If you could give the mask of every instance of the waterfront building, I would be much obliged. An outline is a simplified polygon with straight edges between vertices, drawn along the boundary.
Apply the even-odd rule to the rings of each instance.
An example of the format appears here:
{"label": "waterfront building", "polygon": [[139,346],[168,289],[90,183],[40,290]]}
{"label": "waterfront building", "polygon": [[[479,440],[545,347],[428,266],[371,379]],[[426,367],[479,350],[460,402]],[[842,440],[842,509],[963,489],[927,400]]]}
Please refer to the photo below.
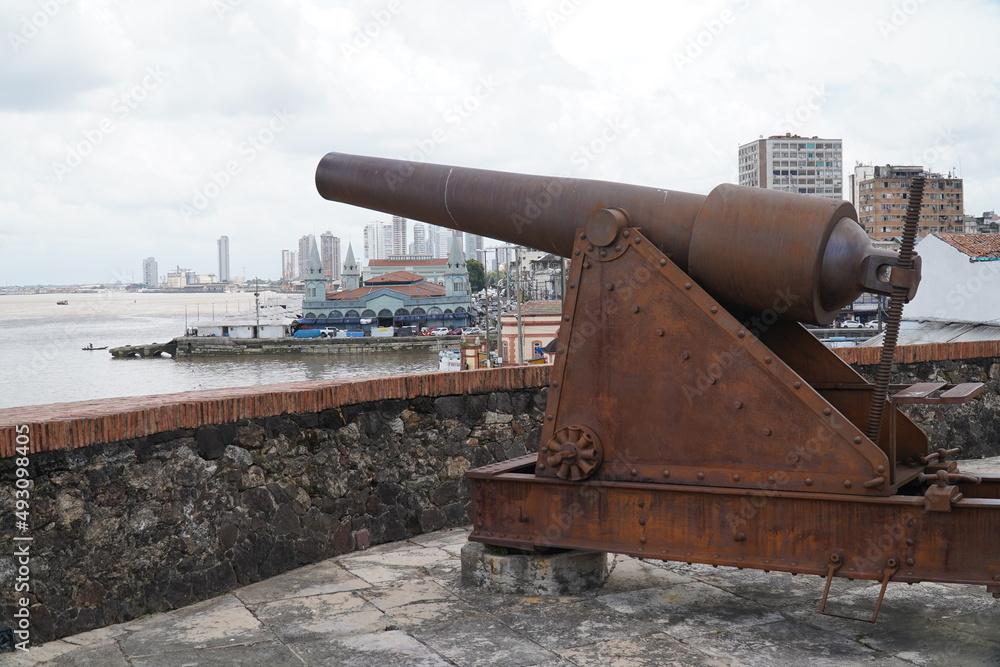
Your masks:
{"label": "waterfront building", "polygon": [[341,274],[341,243],[340,238],[335,236],[329,230],[320,236],[321,242],[320,253],[323,266],[323,271],[325,278],[329,281],[339,281]]}
{"label": "waterfront building", "polygon": [[362,271],[363,281],[391,272],[404,271],[417,274],[429,281],[448,287],[456,293],[470,294],[470,290],[465,257],[459,238],[451,237],[450,253],[445,258],[435,258],[425,255],[405,255],[369,261]]}
{"label": "waterfront building", "polygon": [[159,284],[158,266],[154,257],[148,257],[143,260],[143,282],[146,287],[151,288],[156,288]]}
{"label": "waterfront building", "polygon": [[224,235],[219,238],[217,243],[218,249],[218,281],[225,283],[230,282],[230,258],[229,237]]}
{"label": "waterfront building", "polygon": [[739,184],[750,187],[821,196],[837,199],[843,199],[842,139],[807,138],[787,133],[757,140],[741,145],[738,151]]}
{"label": "waterfront building", "polygon": [[[451,253],[442,264],[425,265],[438,260],[414,260],[403,258],[392,260],[370,260],[377,264],[373,273],[365,266],[365,276],[355,260],[353,248],[349,245],[342,273],[342,289],[332,293],[310,292],[311,282],[307,281],[303,307],[304,315],[301,324],[308,327],[334,326],[340,328],[402,326],[406,325],[427,328],[442,326],[454,328],[470,325],[474,317],[464,256],[456,240]],[[410,271],[407,266],[424,272]],[[429,268],[431,276],[425,275]]]}
{"label": "waterfront building", "polygon": [[908,194],[913,178],[922,175],[925,179],[917,236],[921,238],[936,232],[951,233],[962,233],[966,231],[964,211],[963,180],[950,174],[944,175],[927,171],[921,166],[899,166],[891,165],[879,166],[857,165],[852,180],[852,202],[856,207],[861,225],[873,240],[884,240],[902,236],[903,225],[908,204]]}

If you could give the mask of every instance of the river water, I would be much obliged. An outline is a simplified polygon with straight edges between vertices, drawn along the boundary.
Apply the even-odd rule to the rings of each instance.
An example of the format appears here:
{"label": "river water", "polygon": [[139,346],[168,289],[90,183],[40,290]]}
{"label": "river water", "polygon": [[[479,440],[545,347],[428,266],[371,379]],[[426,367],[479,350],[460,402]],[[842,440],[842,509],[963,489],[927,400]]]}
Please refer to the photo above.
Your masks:
{"label": "river water", "polygon": [[[186,326],[200,316],[202,322],[228,313],[253,312],[254,295],[245,293],[209,294],[170,294],[105,292],[85,294],[0,295],[0,408],[114,397],[172,393],[189,390],[247,386],[304,380],[352,378],[437,371],[437,352],[427,352],[324,356],[298,355],[202,358],[112,359],[108,351],[82,351],[89,344],[112,347],[167,341],[184,333]],[[69,305],[57,305],[57,300],[67,300]]]}

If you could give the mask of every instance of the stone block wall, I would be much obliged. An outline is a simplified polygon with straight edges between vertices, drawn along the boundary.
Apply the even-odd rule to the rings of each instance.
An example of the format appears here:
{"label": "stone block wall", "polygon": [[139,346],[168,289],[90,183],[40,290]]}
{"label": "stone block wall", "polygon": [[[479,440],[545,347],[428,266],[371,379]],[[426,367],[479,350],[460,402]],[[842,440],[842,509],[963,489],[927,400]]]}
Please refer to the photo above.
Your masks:
{"label": "stone block wall", "polygon": [[[43,641],[185,605],[361,546],[402,539],[420,533],[469,523],[468,469],[536,451],[548,378],[548,368],[421,375],[420,393],[405,398],[414,388],[410,377],[372,380],[376,387],[350,387],[353,396],[385,395],[381,400],[316,405],[314,410],[269,414],[202,424],[139,435],[141,419],[129,420],[128,400],[59,405],[61,414],[89,413],[90,428],[76,424],[76,433],[120,432],[132,436],[30,454],[30,532],[16,533],[12,513],[1,520],[0,533],[8,546],[14,535],[31,535],[31,641]],[[9,625],[14,609],[10,594],[17,567],[9,548],[0,554],[0,575],[5,591],[0,608],[0,625]],[[14,507],[15,457],[0,459],[0,506]],[[222,391],[189,394],[189,409],[208,414],[231,397]],[[317,389],[296,385],[286,386],[286,403],[315,402]],[[28,425],[43,433],[44,421]],[[265,395],[274,387],[259,387],[256,393]]]}

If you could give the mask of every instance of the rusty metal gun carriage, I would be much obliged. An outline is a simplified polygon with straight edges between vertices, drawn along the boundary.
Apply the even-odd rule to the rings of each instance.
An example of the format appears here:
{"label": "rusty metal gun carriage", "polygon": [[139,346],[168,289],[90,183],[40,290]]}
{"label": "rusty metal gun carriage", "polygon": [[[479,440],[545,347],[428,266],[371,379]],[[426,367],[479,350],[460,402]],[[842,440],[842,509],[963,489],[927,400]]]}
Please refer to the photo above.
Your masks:
{"label": "rusty metal gun carriage", "polygon": [[[533,176],[329,153],[319,164],[315,181],[322,197],[514,243],[572,258],[538,454],[470,471],[474,541],[521,549],[552,547],[612,552],[641,557],[820,575],[826,579],[821,612],[834,577],[882,581],[874,621],[889,581],[982,584],[1000,598],[1000,474],[964,475],[945,449],[933,450],[924,432],[899,408],[906,403],[962,403],[981,393],[983,385],[927,383],[889,388],[892,321],[880,375],[870,383],[817,340],[802,324],[827,324],[863,291],[891,296],[896,330],[902,305],[918,288],[920,263],[909,244],[899,253],[874,250],[849,202],[720,184],[708,196],[600,181]],[[918,214],[922,184],[915,183],[908,217]]]}

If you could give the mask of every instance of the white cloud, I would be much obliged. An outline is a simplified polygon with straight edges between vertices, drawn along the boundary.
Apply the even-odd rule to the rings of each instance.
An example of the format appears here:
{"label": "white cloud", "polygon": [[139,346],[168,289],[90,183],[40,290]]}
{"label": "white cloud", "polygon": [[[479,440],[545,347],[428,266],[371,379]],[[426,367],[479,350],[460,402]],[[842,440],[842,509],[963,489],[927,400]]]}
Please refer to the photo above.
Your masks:
{"label": "white cloud", "polygon": [[[359,246],[363,223],[385,216],[319,199],[312,182],[317,161],[330,150],[530,173],[575,175],[706,193],[719,182],[735,180],[736,146],[760,135],[789,131],[844,139],[845,165],[923,160],[938,171],[956,168],[966,180],[967,214],[999,206],[1000,147],[995,139],[1000,81],[992,51],[1000,20],[995,2],[899,0],[793,3],[762,0],[615,3],[610,0],[516,0],[475,3],[374,0],[359,2],[192,0],[164,3],[105,0],[46,3],[59,9],[46,16],[37,0],[18,0],[0,8],[0,124],[0,282],[9,283],[108,281],[153,254],[164,267],[179,264],[214,272],[215,238],[227,233],[232,243],[234,273],[277,276],[282,248],[295,248],[299,235],[330,230]],[[89,152],[60,181],[52,165],[66,162],[73,150]],[[265,143],[261,134],[281,111],[295,117]],[[193,216],[181,215],[200,192],[209,202]],[[263,145],[250,156],[246,143],[256,136]],[[149,71],[164,73],[160,80],[150,85]]]}

